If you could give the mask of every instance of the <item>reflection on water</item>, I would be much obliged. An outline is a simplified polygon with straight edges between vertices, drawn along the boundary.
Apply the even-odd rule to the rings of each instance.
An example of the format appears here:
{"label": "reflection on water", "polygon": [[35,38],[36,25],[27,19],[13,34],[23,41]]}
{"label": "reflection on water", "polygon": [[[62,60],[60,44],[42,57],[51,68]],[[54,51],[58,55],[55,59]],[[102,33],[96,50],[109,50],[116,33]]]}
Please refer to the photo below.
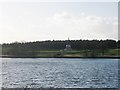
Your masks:
{"label": "reflection on water", "polygon": [[52,58],[48,58],[30,59],[23,59],[25,58],[20,59],[16,58],[12,59],[5,59],[4,57],[2,66],[3,70],[2,77],[3,75],[3,87],[16,88],[21,87],[19,88],[25,87],[34,88],[38,88],[43,87],[43,88],[47,87],[62,88],[91,88],[89,87],[98,88],[113,88],[117,87],[118,81],[118,68],[117,63],[118,65],[118,60],[116,59],[92,59],[70,59]]}

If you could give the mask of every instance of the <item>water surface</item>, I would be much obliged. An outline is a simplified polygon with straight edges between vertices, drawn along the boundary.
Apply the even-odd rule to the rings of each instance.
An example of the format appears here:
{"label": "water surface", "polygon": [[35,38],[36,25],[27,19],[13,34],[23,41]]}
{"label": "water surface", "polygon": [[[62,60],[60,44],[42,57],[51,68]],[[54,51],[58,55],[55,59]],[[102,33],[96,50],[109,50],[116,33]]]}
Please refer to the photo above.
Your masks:
{"label": "water surface", "polygon": [[98,88],[116,88],[118,83],[118,60],[116,59],[79,59],[53,58],[7,58],[3,58],[2,63],[2,75],[3,81],[2,83],[4,88],[20,88],[24,87],[35,88],[39,88],[43,87],[44,88],[48,87],[61,88],[91,88],[89,87]]}

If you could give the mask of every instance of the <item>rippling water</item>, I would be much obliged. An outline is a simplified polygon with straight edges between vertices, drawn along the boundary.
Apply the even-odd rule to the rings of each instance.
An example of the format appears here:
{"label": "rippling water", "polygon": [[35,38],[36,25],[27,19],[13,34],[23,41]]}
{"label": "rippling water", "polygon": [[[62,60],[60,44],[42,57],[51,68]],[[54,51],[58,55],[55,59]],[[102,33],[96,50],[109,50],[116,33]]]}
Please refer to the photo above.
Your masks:
{"label": "rippling water", "polygon": [[53,58],[29,58],[17,58],[7,59],[3,58],[2,65],[2,76],[3,80],[2,82],[3,86],[1,87],[14,88],[20,88],[25,87],[34,88],[38,88],[42,87],[44,88],[48,87],[61,88],[91,88],[89,87],[98,88],[113,88],[117,87],[118,81],[118,60],[116,59],[79,59]]}

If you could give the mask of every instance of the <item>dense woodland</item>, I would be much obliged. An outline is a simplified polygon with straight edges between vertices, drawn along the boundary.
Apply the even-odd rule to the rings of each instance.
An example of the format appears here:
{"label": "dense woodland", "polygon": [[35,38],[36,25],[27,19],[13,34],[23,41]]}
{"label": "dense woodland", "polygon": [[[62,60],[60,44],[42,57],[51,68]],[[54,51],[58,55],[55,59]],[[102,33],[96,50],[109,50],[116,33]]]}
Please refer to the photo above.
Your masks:
{"label": "dense woodland", "polygon": [[54,41],[47,40],[49,41],[44,41],[28,42],[16,42],[8,44],[2,44],[2,54],[5,55],[35,55],[37,52],[42,51],[55,51],[64,50],[66,45],[66,44],[70,44],[73,51],[74,50],[80,50],[78,51],[83,50],[102,50],[104,53],[104,50],[109,49],[115,49],[120,48],[120,41],[110,40],[68,40],[70,41],[66,40],[52,40]]}

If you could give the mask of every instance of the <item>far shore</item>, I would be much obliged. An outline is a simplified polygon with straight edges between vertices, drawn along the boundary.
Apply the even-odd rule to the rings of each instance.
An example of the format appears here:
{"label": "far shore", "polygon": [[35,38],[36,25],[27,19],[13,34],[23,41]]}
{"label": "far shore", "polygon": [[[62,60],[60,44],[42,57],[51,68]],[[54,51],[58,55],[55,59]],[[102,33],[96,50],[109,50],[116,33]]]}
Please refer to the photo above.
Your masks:
{"label": "far shore", "polygon": [[67,57],[63,56],[57,57],[47,57],[41,56],[43,57],[39,56],[13,56],[1,55],[0,58],[98,58],[111,59],[120,59],[120,57],[114,56],[104,56],[90,57]]}

